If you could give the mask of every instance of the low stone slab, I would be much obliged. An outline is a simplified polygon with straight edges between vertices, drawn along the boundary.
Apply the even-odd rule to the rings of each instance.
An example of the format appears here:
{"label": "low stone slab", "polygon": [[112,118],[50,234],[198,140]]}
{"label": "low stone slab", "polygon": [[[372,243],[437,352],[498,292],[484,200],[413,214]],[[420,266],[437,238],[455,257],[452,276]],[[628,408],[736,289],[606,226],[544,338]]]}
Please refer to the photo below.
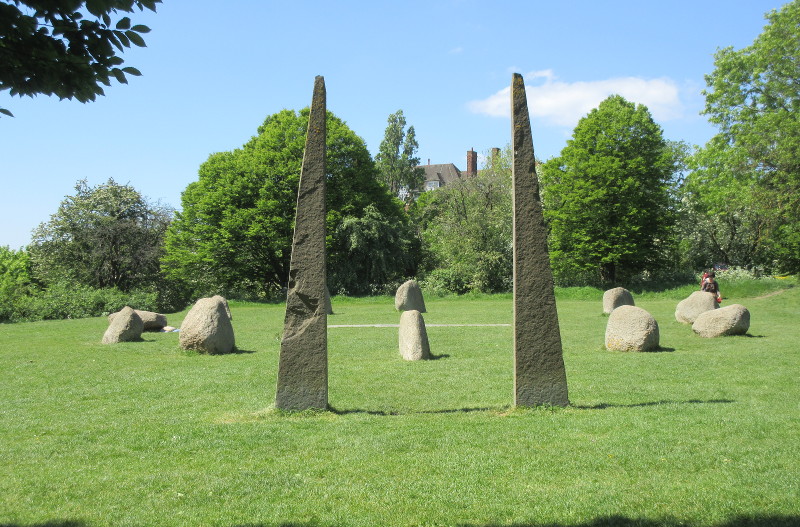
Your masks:
{"label": "low stone slab", "polygon": [[675,319],[679,322],[692,325],[700,314],[712,310],[718,309],[719,305],[714,294],[707,292],[699,291],[695,291],[687,298],[678,303],[675,313]]}
{"label": "low stone slab", "polygon": [[181,348],[185,350],[194,350],[201,353],[216,354],[228,353],[233,351],[235,347],[234,333],[230,317],[226,309],[226,302],[221,301],[221,297],[199,299],[186,316],[181,326],[179,340]]}
{"label": "low stone slab", "polygon": [[424,320],[420,312],[416,310],[409,310],[402,313],[400,321],[399,332],[399,343],[400,353],[403,359],[411,361],[416,360],[427,360],[431,358],[429,343],[425,326]]}
{"label": "low stone slab", "polygon": [[426,310],[425,305],[421,290],[417,282],[413,280],[408,280],[399,287],[396,293],[395,302],[395,308],[399,311],[406,311],[415,310],[425,314]]}
{"label": "low stone slab", "polygon": [[657,322],[647,311],[639,307],[623,305],[613,310],[609,317],[605,337],[605,345],[607,349],[617,351],[652,351],[659,348],[659,330]]}
{"label": "low stone slab", "polygon": [[617,287],[606,291],[603,296],[603,311],[605,314],[609,314],[615,309],[623,305],[627,305],[634,306],[635,304],[632,294],[626,289],[621,287]]}
{"label": "low stone slab", "polygon": [[141,340],[141,335],[144,329],[144,323],[136,311],[131,308],[126,306],[111,319],[109,326],[103,336],[102,341],[103,344],[108,344]]}
{"label": "low stone slab", "polygon": [[[160,314],[155,312],[139,310],[134,310],[139,317],[141,318],[144,325],[144,331],[160,331],[167,326],[167,319],[166,315]],[[107,317],[110,324],[119,312],[115,313],[112,313]]]}
{"label": "low stone slab", "polygon": [[722,308],[704,312],[699,315],[692,326],[693,331],[702,337],[709,338],[732,335],[745,335],[749,329],[750,323],[750,315],[749,311],[745,306],[738,304],[733,304]]}

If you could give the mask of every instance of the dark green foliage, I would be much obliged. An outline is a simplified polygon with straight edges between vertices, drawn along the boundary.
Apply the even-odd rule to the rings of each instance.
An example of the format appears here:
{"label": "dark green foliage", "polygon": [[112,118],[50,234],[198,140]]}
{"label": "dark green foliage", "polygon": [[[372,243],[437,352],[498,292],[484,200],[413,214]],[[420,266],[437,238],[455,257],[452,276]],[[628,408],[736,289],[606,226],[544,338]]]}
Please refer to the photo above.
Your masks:
{"label": "dark green foliage", "polygon": [[111,287],[126,291],[153,284],[160,278],[159,263],[164,233],[172,217],[172,210],[158,204],[152,204],[130,185],[118,185],[112,178],[106,183],[91,188],[84,179],[75,185],[76,195],[67,196],[48,222],[40,225],[34,232],[29,251],[35,277],[46,285],[58,282],[70,282],[100,289]]}
{"label": "dark green foliage", "polygon": [[10,320],[13,316],[15,301],[26,294],[32,289],[32,282],[30,274],[30,261],[28,253],[24,250],[15,251],[7,247],[0,247],[0,321]]}
{"label": "dark green foliage", "polygon": [[[168,232],[163,267],[171,278],[183,281],[197,294],[223,293],[239,298],[270,298],[287,285],[297,194],[309,112],[307,107],[299,112],[285,110],[266,118],[257,135],[240,149],[214,154],[200,167],[198,181],[191,183],[182,195],[182,209]],[[347,289],[352,282],[349,278],[337,283],[337,277],[369,275],[368,262],[357,256],[350,258],[347,252],[355,246],[336,234],[346,217],[352,221],[365,218],[365,210],[370,204],[384,223],[401,228],[404,214],[400,203],[389,195],[385,187],[377,181],[375,166],[363,141],[330,111],[327,116],[327,221],[329,270],[334,279],[330,285],[333,290]],[[393,276],[404,271],[404,261],[387,261],[384,276]]]}
{"label": "dark green foliage", "polygon": [[[126,75],[141,75],[135,67],[121,67],[123,60],[116,55],[132,45],[144,47],[145,43],[141,35],[150,31],[145,25],[133,25],[130,18],[125,16],[115,21],[110,18],[120,12],[130,13],[147,9],[155,12],[159,0],[1,0],[0,5],[0,91],[9,90],[10,95],[33,96],[38,94],[55,95],[62,99],[76,99],[81,102],[94,101],[97,95],[104,95],[101,85],[110,86],[112,78],[121,83],[127,83]],[[0,113],[11,116],[8,110],[0,109]],[[87,11],[95,19],[83,18]]]}
{"label": "dark green foliage", "polygon": [[462,179],[422,195],[413,210],[419,224],[426,247],[425,269],[429,272],[425,280],[426,288],[445,292],[463,293],[469,291],[490,293],[510,291],[512,274],[512,251],[511,151],[507,148],[503,153],[491,158],[490,163],[475,176]]}
{"label": "dark green foliage", "polygon": [[751,45],[739,51],[728,48],[720,49],[715,56],[715,71],[706,77],[708,87],[705,112],[711,122],[719,127],[719,134],[692,158],[694,171],[687,182],[685,199],[690,217],[689,227],[697,225],[690,233],[695,243],[703,239],[703,246],[709,260],[721,260],[743,266],[762,266],[788,272],[800,271],[800,84],[798,80],[798,63],[800,59],[800,1],[796,0],[767,15],[769,23]]}
{"label": "dark green foliage", "polygon": [[561,155],[546,162],[540,171],[545,218],[550,228],[550,253],[556,282],[561,285],[608,284],[624,280],[644,270],[655,271],[671,262],[674,218],[673,177],[677,169],[680,150],[663,138],[661,128],[656,124],[645,106],[634,104],[615,94],[606,99],[579,122]]}

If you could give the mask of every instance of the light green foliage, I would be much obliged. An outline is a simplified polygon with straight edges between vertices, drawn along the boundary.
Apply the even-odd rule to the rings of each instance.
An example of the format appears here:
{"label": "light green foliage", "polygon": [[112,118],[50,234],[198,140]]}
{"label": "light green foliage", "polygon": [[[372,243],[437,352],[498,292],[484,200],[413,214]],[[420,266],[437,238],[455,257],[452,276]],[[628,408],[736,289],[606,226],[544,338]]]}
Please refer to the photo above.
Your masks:
{"label": "light green foliage", "polygon": [[502,153],[488,159],[487,165],[475,177],[466,177],[433,191],[426,192],[421,196],[414,209],[427,251],[425,266],[429,272],[425,280],[427,287],[435,290],[462,293],[468,291],[491,292],[509,291],[511,287],[513,253],[512,249],[511,152],[508,146]]}
{"label": "light green foliage", "polygon": [[12,317],[14,305],[17,299],[28,293],[32,286],[32,281],[30,275],[30,262],[28,253],[23,249],[16,251],[6,246],[0,246],[0,321],[8,320]]}
{"label": "light green foliage", "polygon": [[675,219],[673,189],[681,149],[679,145],[668,142],[644,105],[632,103],[615,94],[608,98],[579,121],[570,140],[559,156],[546,162],[539,171],[545,217],[550,229],[549,247],[556,282],[567,286],[594,283],[610,284],[621,281],[644,270],[654,271],[668,264]]}
{"label": "light green foliage", "polygon": [[75,185],[75,194],[65,198],[48,222],[40,224],[34,232],[31,244],[28,248],[35,277],[45,283],[71,282],[97,288],[113,287],[126,291],[138,287],[154,284],[160,277],[159,266],[164,233],[172,217],[172,210],[157,203],[152,204],[130,185],[119,185],[111,178],[105,183],[92,187],[83,179]]}
{"label": "light green foliage", "polygon": [[740,265],[770,265],[788,272],[800,271],[800,84],[797,79],[800,60],[800,1],[795,0],[767,14],[768,24],[751,45],[740,50],[725,47],[715,54],[715,71],[706,77],[707,84],[705,113],[720,131],[695,157],[693,162],[696,173],[690,180],[688,200],[698,219],[708,214],[715,217],[704,226],[721,238],[709,245],[715,257]]}
{"label": "light green foliage", "polygon": [[418,148],[414,127],[410,125],[406,131],[406,121],[401,109],[389,116],[384,138],[379,147],[379,152],[375,158],[381,181],[387,185],[393,195],[397,195],[398,191],[402,188],[408,189],[407,200],[411,200],[420,189],[424,180],[424,171],[418,167],[419,159],[416,155]]}
{"label": "light green foliage", "polygon": [[[163,266],[170,277],[187,282],[196,294],[222,293],[235,297],[268,297],[287,285],[297,196],[309,111],[307,107],[299,112],[284,110],[266,118],[254,137],[240,149],[213,154],[199,169],[199,180],[188,185],[182,196],[182,210],[168,231]],[[328,259],[338,265],[350,265],[352,269],[340,271],[357,275],[363,271],[344,254],[349,250],[345,239],[334,235],[345,217],[362,218],[369,204],[391,225],[402,224],[403,212],[400,203],[392,198],[376,178],[375,166],[363,141],[336,116],[327,112],[327,199]],[[386,273],[402,270],[402,262],[396,262]],[[331,282],[330,287],[336,291],[341,284]]]}
{"label": "light green foliage", "polygon": [[[357,526],[790,527],[800,518],[800,497],[797,402],[800,397],[796,327],[800,311],[800,287],[765,298],[736,298],[752,312],[750,336],[703,339],[673,319],[677,299],[635,299],[659,321],[663,353],[621,353],[602,349],[606,319],[601,313],[601,290],[592,300],[557,300],[572,406],[564,409],[512,410],[511,327],[434,327],[438,323],[511,323],[511,297],[426,299],[428,335],[436,360],[408,363],[399,358],[396,328],[331,328],[328,332],[331,412],[282,415],[268,409],[273,400],[284,305],[231,303],[239,353],[213,357],[181,352],[177,333],[147,333],[145,341],[108,346],[99,343],[108,322],[103,318],[0,326],[0,440],[4,465],[0,473],[0,526],[215,525],[353,527]],[[392,297],[334,299],[330,324],[398,323]],[[185,312],[168,316],[171,325],[179,326]]]}
{"label": "light green foliage", "polygon": [[[133,25],[131,19],[125,16],[113,22],[111,17],[119,12],[130,13],[146,9],[154,11],[161,0],[88,0],[84,2],[69,0],[34,1],[30,0],[1,0],[0,8],[0,91],[9,90],[10,95],[33,96],[40,94],[54,95],[62,99],[76,99],[81,102],[94,101],[97,95],[104,95],[101,85],[110,86],[112,78],[121,83],[127,83],[126,75],[139,76],[140,72],[134,67],[120,67],[124,61],[116,54],[134,45],[142,48],[146,45],[141,35],[150,31],[146,25]],[[0,113],[11,116],[8,110],[0,108]]]}

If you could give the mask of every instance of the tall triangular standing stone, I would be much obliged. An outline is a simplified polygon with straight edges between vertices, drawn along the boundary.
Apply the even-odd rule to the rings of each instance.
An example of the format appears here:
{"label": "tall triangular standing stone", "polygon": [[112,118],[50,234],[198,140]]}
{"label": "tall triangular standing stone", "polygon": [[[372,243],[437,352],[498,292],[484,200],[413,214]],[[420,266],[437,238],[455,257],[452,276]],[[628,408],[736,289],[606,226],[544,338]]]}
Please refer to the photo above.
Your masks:
{"label": "tall triangular standing stone", "polygon": [[326,281],[325,226],[326,213],[325,200],[326,190],[325,171],[326,143],[326,98],[324,77],[316,76],[298,193],[295,225],[290,268],[283,338],[281,342],[276,397],[276,408],[285,410],[326,409],[328,404],[328,391]]}
{"label": "tall triangular standing stone", "polygon": [[515,406],[538,406],[542,405],[565,406],[569,405],[566,377],[547,241],[547,232],[541,207],[529,116],[523,78],[519,73],[512,76],[511,97],[513,164],[513,277],[514,303],[514,376]]}

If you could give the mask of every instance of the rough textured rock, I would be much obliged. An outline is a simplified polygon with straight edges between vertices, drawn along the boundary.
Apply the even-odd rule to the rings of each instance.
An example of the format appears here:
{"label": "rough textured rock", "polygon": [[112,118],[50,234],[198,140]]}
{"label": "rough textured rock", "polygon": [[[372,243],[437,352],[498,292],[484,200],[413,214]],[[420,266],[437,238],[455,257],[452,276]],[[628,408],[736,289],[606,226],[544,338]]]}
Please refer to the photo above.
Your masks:
{"label": "rough textured rock", "polygon": [[514,379],[515,405],[536,406],[542,405],[565,406],[569,404],[566,376],[547,243],[547,230],[543,219],[527,103],[523,78],[519,73],[512,76],[511,99],[513,161],[513,277],[514,303]]}
{"label": "rough textured rock", "polygon": [[605,314],[609,314],[618,307],[625,305],[634,306],[635,304],[632,294],[626,289],[621,287],[615,287],[604,292],[603,299],[603,311]]}
{"label": "rough textured rock", "polygon": [[401,311],[406,311],[415,310],[425,314],[426,310],[425,305],[421,290],[417,282],[413,280],[408,280],[399,287],[396,293],[395,302],[395,309]]}
{"label": "rough textured rock", "polygon": [[179,340],[181,348],[188,350],[194,350],[202,353],[215,354],[231,353],[235,348],[235,340],[234,333],[230,318],[225,308],[225,303],[218,297],[199,299],[187,314],[181,326]]}
{"label": "rough textured rock", "polygon": [[613,310],[609,316],[605,336],[605,345],[607,349],[618,351],[651,351],[659,348],[659,330],[657,322],[646,310],[633,306],[623,305]]}
{"label": "rough textured rock", "polygon": [[127,306],[120,311],[113,318],[109,318],[110,324],[103,336],[102,343],[107,344],[140,340],[144,327],[142,320],[135,310]]}
{"label": "rough textured rock", "polygon": [[693,331],[700,336],[709,338],[732,335],[745,335],[749,329],[750,323],[750,315],[749,311],[745,306],[738,304],[733,304],[722,308],[707,311],[699,314],[692,327]]}
{"label": "rough textured rock", "polygon": [[333,315],[334,313],[332,307],[332,305],[329,291],[326,286],[325,293],[325,310],[327,315]]}
{"label": "rough textured rock", "polygon": [[[144,331],[161,331],[167,324],[167,319],[166,315],[161,314],[149,311],[134,310],[136,313],[142,320],[144,327]],[[118,313],[113,313],[107,317],[110,324]]]}
{"label": "rough textured rock", "polygon": [[326,102],[324,78],[318,75],[315,81],[297,200],[295,227],[292,250],[283,337],[281,342],[276,395],[276,407],[283,410],[328,409],[327,312],[325,304],[326,287],[325,208]]}
{"label": "rough textured rock", "polygon": [[695,291],[690,296],[678,303],[675,313],[675,317],[678,322],[689,324],[693,324],[697,318],[702,313],[719,308],[718,304],[715,297],[712,293],[700,291]]}
{"label": "rough textured rock", "polygon": [[212,298],[222,303],[227,314],[230,320],[232,320],[232,316],[227,299],[226,299],[220,295],[216,295],[212,297]]}
{"label": "rough textured rock", "polygon": [[400,353],[403,359],[411,361],[416,360],[426,360],[431,358],[430,348],[423,316],[418,310],[409,310],[403,312],[400,319],[399,338],[399,343]]}

